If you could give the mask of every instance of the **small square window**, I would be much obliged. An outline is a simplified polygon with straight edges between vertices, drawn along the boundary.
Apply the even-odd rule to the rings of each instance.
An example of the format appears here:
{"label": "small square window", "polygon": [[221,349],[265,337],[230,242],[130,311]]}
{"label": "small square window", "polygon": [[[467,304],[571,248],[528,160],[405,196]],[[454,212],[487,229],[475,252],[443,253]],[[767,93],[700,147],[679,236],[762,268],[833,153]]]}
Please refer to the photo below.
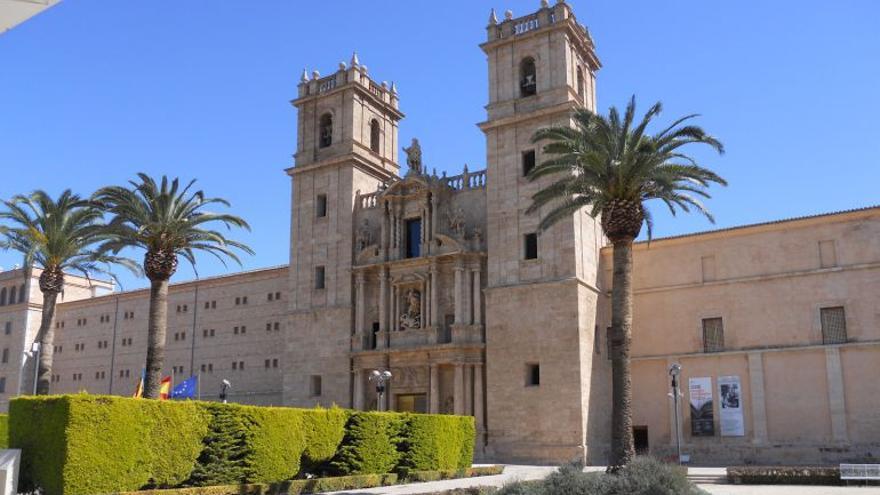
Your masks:
{"label": "small square window", "polygon": [[325,266],[316,266],[315,269],[315,289],[325,289]]}
{"label": "small square window", "polygon": [[317,397],[322,395],[322,377],[319,375],[312,375],[310,378],[310,396]]}
{"label": "small square window", "polygon": [[827,307],[820,309],[820,316],[823,344],[839,344],[847,342],[846,320],[844,307]]}
{"label": "small square window", "polygon": [[316,217],[319,218],[326,217],[327,213],[327,194],[319,194],[316,198]]}
{"label": "small square window", "polygon": [[524,235],[524,259],[528,260],[537,259],[538,257],[538,242],[537,233],[530,233]]}
{"label": "small square window", "polygon": [[536,165],[536,154],[535,150],[527,150],[522,153],[522,173],[525,178],[535,167]]}
{"label": "small square window", "polygon": [[531,363],[526,365],[526,386],[540,386],[540,368],[539,364],[535,363]]}

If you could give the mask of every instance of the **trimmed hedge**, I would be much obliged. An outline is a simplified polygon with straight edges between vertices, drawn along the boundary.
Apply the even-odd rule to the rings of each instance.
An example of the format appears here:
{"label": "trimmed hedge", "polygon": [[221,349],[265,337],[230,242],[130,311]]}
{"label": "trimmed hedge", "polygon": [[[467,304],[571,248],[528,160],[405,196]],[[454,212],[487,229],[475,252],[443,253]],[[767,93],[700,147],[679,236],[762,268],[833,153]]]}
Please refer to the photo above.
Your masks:
{"label": "trimmed hedge", "polygon": [[415,471],[407,472],[404,476],[405,482],[426,482],[453,479],[498,475],[503,473],[504,465],[491,465],[460,469],[448,470],[437,470]]}
{"label": "trimmed hedge", "polygon": [[138,400],[99,396],[76,395],[20,398],[10,402],[10,445],[23,451],[20,478],[22,492],[41,487],[48,494],[84,495],[142,488],[146,486],[176,486],[188,478],[194,467],[208,428],[208,417],[196,404]]}
{"label": "trimmed hedge", "polygon": [[447,470],[468,468],[472,465],[475,433],[475,425],[472,417],[431,415],[410,415],[407,419],[403,441],[403,457],[400,465],[407,470]]}
{"label": "trimmed hedge", "polygon": [[0,449],[7,449],[9,444],[8,435],[9,430],[8,425],[8,414],[0,414]]}
{"label": "trimmed hedge", "polygon": [[[159,488],[199,487],[219,485],[266,487],[311,473],[331,471],[346,475],[365,475],[432,470],[454,471],[469,468],[473,457],[474,425],[472,417],[425,415],[398,413],[355,412],[339,409],[303,409],[249,406],[190,401],[157,401],[81,394],[77,395],[17,398],[10,402],[10,446],[23,449],[20,483],[23,490],[41,489],[48,495],[85,495]],[[306,487],[318,482],[313,479],[302,480]]]}
{"label": "trimmed hedge", "polygon": [[387,412],[355,412],[350,417],[345,428],[345,435],[340,449],[332,462],[332,466],[335,472],[342,475],[357,474],[376,474],[392,472],[399,465],[401,458],[400,448],[402,443],[406,420],[406,415]]}
{"label": "trimmed hedge", "polygon": [[396,484],[399,477],[395,474],[391,473],[382,475],[374,474],[300,480],[292,480],[278,483],[266,484],[221,485],[215,486],[123,492],[118,495],[283,495],[296,495],[345,490],[372,488]]}
{"label": "trimmed hedge", "polygon": [[735,484],[774,484],[797,485],[842,485],[839,466],[735,466],[727,468],[728,481]]}

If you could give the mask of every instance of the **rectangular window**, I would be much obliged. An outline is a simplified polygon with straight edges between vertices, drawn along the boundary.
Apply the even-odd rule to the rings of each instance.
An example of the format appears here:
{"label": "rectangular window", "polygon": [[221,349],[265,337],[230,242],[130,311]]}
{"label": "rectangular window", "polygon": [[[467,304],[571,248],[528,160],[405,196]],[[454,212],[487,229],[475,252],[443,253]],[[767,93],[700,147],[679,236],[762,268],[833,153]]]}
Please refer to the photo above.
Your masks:
{"label": "rectangular window", "polygon": [[6,393],[6,377],[0,377],[0,393]]}
{"label": "rectangular window", "polygon": [[326,194],[318,194],[316,200],[316,217],[319,218],[326,217],[327,213],[327,198]]}
{"label": "rectangular window", "polygon": [[531,363],[526,365],[526,386],[540,386],[540,368],[539,364],[535,363]]}
{"label": "rectangular window", "polygon": [[828,307],[820,309],[820,316],[823,344],[838,344],[847,342],[847,338],[845,312],[844,307]]}
{"label": "rectangular window", "polygon": [[6,321],[4,327],[4,331],[5,335],[9,335],[11,334],[12,326],[12,322],[10,321]]}
{"label": "rectangular window", "polygon": [[527,150],[522,153],[522,174],[524,178],[535,168],[536,164],[536,154],[535,150]]}
{"label": "rectangular window", "polygon": [[264,362],[264,365],[266,369],[270,368],[270,359],[266,359]]}
{"label": "rectangular window", "polygon": [[396,395],[397,405],[395,411],[401,412],[420,413],[427,413],[427,403],[426,394],[401,394]]}
{"label": "rectangular window", "polygon": [[316,266],[315,269],[315,289],[325,289],[325,266]]}
{"label": "rectangular window", "polygon": [[0,359],[0,362],[4,363],[8,363],[9,355],[9,350],[8,348],[4,348],[2,352],[2,359]]}
{"label": "rectangular window", "polygon": [[319,375],[312,375],[310,378],[310,396],[317,397],[322,395],[322,377]]}
{"label": "rectangular window", "polygon": [[406,242],[405,257],[408,258],[420,257],[421,233],[421,218],[415,218],[406,220]]}
{"label": "rectangular window", "polygon": [[537,259],[538,257],[538,241],[536,233],[530,233],[524,235],[524,259],[528,260]]}
{"label": "rectangular window", "polygon": [[704,352],[719,352],[724,350],[724,342],[723,323],[722,318],[706,318],[702,320],[703,342]]}
{"label": "rectangular window", "polygon": [[837,265],[837,258],[835,242],[834,240],[825,240],[818,243],[820,260],[820,267],[823,268],[833,267]]}

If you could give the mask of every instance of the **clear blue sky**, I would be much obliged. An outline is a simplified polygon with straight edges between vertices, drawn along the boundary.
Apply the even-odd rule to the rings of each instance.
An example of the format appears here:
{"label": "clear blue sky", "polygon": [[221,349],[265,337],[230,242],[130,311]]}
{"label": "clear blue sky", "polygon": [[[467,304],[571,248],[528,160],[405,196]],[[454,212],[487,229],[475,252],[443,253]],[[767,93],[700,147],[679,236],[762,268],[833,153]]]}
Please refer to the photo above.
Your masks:
{"label": "clear blue sky", "polygon": [[[338,0],[332,2],[167,0],[133,1],[65,0],[56,7],[0,36],[0,198],[41,187],[55,194],[68,187],[87,195],[101,185],[124,182],[138,171],[197,179],[207,193],[224,197],[253,225],[253,233],[238,235],[258,252],[244,261],[246,269],[288,263],[290,181],[282,170],[291,165],[295,142],[295,111],[290,105],[302,67],[328,74],[355,49],[375,79],[397,81],[406,118],[401,124],[401,143],[415,136],[421,139],[427,165],[456,174],[465,162],[473,169],[485,167],[484,137],[474,124],[484,119],[487,96],[486,63],[480,48],[490,7],[520,15],[536,10],[540,0],[407,2]],[[731,182],[709,202],[720,227],[878,204],[880,176],[880,3],[875,0],[710,2],[693,0],[571,1],[579,20],[590,27],[604,67],[598,74],[599,107],[603,111],[636,93],[643,107],[662,99],[667,119],[695,111],[704,115],[700,123],[723,140],[729,152],[722,158],[698,154]],[[657,237],[711,228],[710,223],[695,216],[672,219],[655,206]],[[224,268],[206,256],[199,264],[201,276],[224,273]],[[0,265],[9,268],[20,259],[16,254],[0,253]],[[143,286],[145,281],[125,276],[125,289]],[[175,281],[193,277],[190,269],[182,265]]]}

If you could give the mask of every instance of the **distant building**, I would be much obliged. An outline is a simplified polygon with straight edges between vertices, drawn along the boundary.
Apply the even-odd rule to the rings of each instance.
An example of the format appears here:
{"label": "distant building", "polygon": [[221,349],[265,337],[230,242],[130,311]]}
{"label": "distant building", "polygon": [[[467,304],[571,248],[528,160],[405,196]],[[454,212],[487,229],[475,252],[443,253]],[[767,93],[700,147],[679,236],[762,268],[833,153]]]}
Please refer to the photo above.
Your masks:
{"label": "distant building", "polygon": [[19,24],[32,17],[57,4],[61,0],[0,0],[0,35]]}
{"label": "distant building", "polygon": [[[479,125],[487,137],[487,168],[443,177],[421,162],[417,144],[405,142],[410,170],[400,176],[399,96],[395,86],[373,80],[356,57],[330,75],[304,74],[293,104],[298,108],[296,164],[287,171],[292,180],[291,265],[172,285],[170,292],[166,374],[201,374],[203,398],[215,399],[223,377],[232,381],[231,399],[247,403],[377,408],[377,395],[367,376],[376,368],[393,372],[386,400],[391,410],[475,415],[480,457],[557,463],[577,458],[604,464],[609,446],[610,382],[607,329],[610,325],[611,250],[597,221],[581,210],[538,236],[539,215],[525,215],[531,196],[544,185],[524,178],[529,169],[546,158],[530,138],[539,127],[569,122],[573,108],[595,109],[597,58],[589,32],[577,22],[567,2],[560,1],[520,18],[490,19],[483,48],[489,65],[488,118]],[[672,454],[675,441],[667,370],[672,363],[682,364],[684,449],[695,462],[827,462],[863,459],[880,449],[880,206],[661,239],[635,245],[633,372],[636,447],[660,456]],[[94,296],[86,281],[71,276],[58,312],[54,392],[132,394],[145,357],[148,290]],[[40,295],[35,283],[17,271],[0,274],[7,305],[0,305],[0,325],[5,322],[2,401],[33,386],[30,360],[21,361],[39,323]]]}

